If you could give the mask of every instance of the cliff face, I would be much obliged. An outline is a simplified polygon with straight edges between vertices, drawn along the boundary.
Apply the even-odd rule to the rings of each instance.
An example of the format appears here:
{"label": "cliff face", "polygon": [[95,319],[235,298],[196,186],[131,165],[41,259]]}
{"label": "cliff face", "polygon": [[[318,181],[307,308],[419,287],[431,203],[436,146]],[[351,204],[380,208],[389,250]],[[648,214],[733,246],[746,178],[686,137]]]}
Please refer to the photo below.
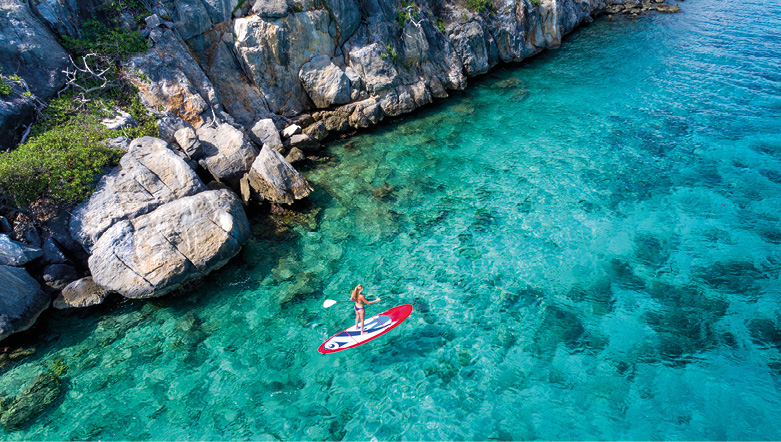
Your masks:
{"label": "cliff face", "polygon": [[[305,127],[322,120],[318,130],[339,131],[369,126],[386,117],[406,113],[435,99],[447,96],[447,91],[466,88],[467,77],[483,74],[500,62],[519,61],[546,48],[559,46],[562,36],[599,10],[628,0],[544,0],[536,7],[528,0],[428,0],[407,3],[399,0],[166,0],[151,7],[152,14],[142,26],[152,48],[127,62],[126,69],[149,107],[181,117],[197,129],[203,122],[217,119],[249,129],[259,120],[271,117],[280,130],[302,113],[313,118],[295,119]],[[78,37],[81,22],[96,9],[96,0],[0,0],[0,41],[4,41],[0,62],[4,75],[20,74],[38,98],[47,99],[63,84],[67,55],[56,42],[56,36]],[[16,92],[0,101],[0,126],[5,132],[16,133],[31,116],[31,100]],[[125,25],[130,28],[138,26],[131,17],[125,17]]]}
{"label": "cliff face", "polygon": [[150,31],[153,49],[127,63],[132,77],[148,104],[161,106],[196,126],[225,110],[238,124],[249,128],[262,118],[272,118],[280,129],[300,114],[309,114],[308,123],[322,121],[329,132],[369,126],[387,116],[396,116],[448,95],[447,90],[466,88],[467,77],[483,74],[499,62],[519,61],[546,48],[558,47],[562,36],[606,5],[606,0],[545,0],[537,8],[527,0],[494,0],[493,11],[472,12],[457,2],[438,0],[404,4],[394,0],[337,0],[305,1],[256,0],[254,4],[239,4],[237,0],[165,1],[158,9],[172,19],[172,30],[163,25]]}

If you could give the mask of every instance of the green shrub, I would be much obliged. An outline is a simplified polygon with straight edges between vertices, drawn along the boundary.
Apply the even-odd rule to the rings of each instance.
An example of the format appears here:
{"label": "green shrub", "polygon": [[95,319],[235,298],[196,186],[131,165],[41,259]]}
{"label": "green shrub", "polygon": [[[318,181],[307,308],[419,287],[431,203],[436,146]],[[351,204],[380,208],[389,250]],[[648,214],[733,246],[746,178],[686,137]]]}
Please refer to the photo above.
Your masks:
{"label": "green shrub", "polygon": [[532,5],[535,7],[539,7],[541,4],[541,0],[530,0]]}
{"label": "green shrub", "polygon": [[494,5],[493,0],[466,0],[465,7],[473,12],[480,13],[486,11],[490,12],[494,9]]}
{"label": "green shrub", "polygon": [[6,96],[11,94],[12,92],[12,87],[6,82],[4,78],[0,77],[0,96]]}
{"label": "green shrub", "polygon": [[79,202],[90,195],[97,180],[105,167],[116,165],[123,152],[107,148],[104,143],[107,139],[122,136],[132,139],[144,136],[158,136],[157,120],[149,114],[136,97],[124,108],[139,122],[137,127],[120,130],[109,130],[99,123],[99,118],[109,115],[116,102],[97,100],[84,111],[77,110],[70,96],[54,99],[44,111],[44,117],[34,126],[30,140],[12,151],[0,153],[0,192],[18,207],[25,207],[42,198],[58,203]]}
{"label": "green shrub", "polygon": [[79,122],[56,127],[34,137],[16,149],[8,152],[0,153],[0,189],[19,207],[26,207],[41,198],[48,198],[55,202],[77,202],[87,197],[91,192],[103,168],[117,163],[122,153],[104,146],[103,141],[113,135],[95,119],[85,119]]}
{"label": "green shrub", "polygon": [[403,27],[406,23],[410,16],[409,15],[408,10],[399,8],[397,11],[397,21],[399,25],[399,26]]}
{"label": "green shrub", "polygon": [[394,49],[390,44],[386,44],[386,49],[391,58],[391,59],[394,64],[394,65],[398,64],[398,58],[397,54]]}
{"label": "green shrub", "polygon": [[406,21],[413,17],[416,19],[419,17],[420,9],[418,5],[411,1],[406,1],[402,0],[401,5],[397,10],[397,19],[399,26],[404,27],[406,23]]}
{"label": "green shrub", "polygon": [[446,32],[446,28],[444,22],[444,21],[441,17],[437,17],[436,20],[436,25],[440,32],[444,34]]}
{"label": "green shrub", "polygon": [[114,60],[121,60],[130,55],[145,51],[148,47],[146,40],[142,37],[138,31],[129,31],[115,24],[108,25],[97,20],[92,19],[84,22],[81,31],[81,38],[72,38],[64,35],[62,43],[65,49],[74,54],[81,57],[89,53],[94,53],[101,56],[107,56]]}
{"label": "green shrub", "polygon": [[[101,79],[81,74],[76,81],[83,89],[72,87],[50,101],[30,131],[30,138],[16,149],[0,154],[0,196],[22,209],[40,200],[55,204],[81,201],[93,191],[95,183],[106,167],[116,165],[123,153],[106,147],[105,143],[110,137],[125,136],[131,139],[148,135],[157,136],[156,117],[148,114],[137,98],[137,90],[120,70],[121,62],[129,56],[147,49],[147,42],[137,31],[129,31],[121,27],[116,20],[120,12],[131,8],[140,9],[144,4],[137,0],[106,0],[102,7],[105,13],[103,21],[87,20],[82,26],[79,38],[63,37],[62,44],[72,55],[75,63],[83,67],[85,61],[94,72],[105,72]],[[117,108],[125,110],[138,120],[138,127],[119,130],[109,130],[100,124],[100,119],[113,115]],[[88,93],[83,90],[96,88]]]}

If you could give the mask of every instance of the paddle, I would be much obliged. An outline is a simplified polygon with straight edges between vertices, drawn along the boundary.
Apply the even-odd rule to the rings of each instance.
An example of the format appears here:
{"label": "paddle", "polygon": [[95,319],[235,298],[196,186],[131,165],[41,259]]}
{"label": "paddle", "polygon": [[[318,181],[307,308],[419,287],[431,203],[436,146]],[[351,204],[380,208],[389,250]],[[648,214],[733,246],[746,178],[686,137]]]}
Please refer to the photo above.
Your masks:
{"label": "paddle", "polygon": [[351,300],[345,301],[337,301],[329,299],[326,299],[323,304],[323,308],[328,308],[336,304],[336,303],[349,302],[356,302]]}

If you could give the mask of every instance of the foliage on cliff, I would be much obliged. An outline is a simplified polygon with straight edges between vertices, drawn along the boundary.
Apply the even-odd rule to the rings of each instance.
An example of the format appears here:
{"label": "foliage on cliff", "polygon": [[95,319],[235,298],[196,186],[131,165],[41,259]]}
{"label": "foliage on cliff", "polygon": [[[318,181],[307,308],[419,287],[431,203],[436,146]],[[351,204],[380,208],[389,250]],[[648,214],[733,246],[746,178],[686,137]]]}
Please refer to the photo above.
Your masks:
{"label": "foliage on cliff", "polygon": [[0,77],[0,96],[3,96],[8,95],[12,93],[12,88],[5,80],[1,75]]}
{"label": "foliage on cliff", "polygon": [[99,117],[105,114],[109,102],[103,100],[98,107],[94,106],[86,112],[74,111],[69,98],[63,97],[52,101],[45,112],[46,117],[35,127],[33,137],[13,151],[0,153],[0,188],[6,199],[18,208],[25,208],[39,200],[55,203],[77,202],[87,197],[92,191],[97,180],[106,167],[116,165],[123,152],[106,146],[105,140],[122,135],[133,138],[157,132],[155,122],[147,116],[137,101],[129,107],[136,120],[143,122],[138,127],[121,130],[110,130],[99,123]]}
{"label": "foliage on cliff", "polygon": [[[79,202],[90,194],[97,180],[106,167],[116,165],[123,152],[107,147],[106,140],[120,136],[131,138],[157,134],[156,119],[145,110],[138,100],[136,89],[124,76],[120,63],[127,57],[147,49],[146,40],[136,31],[130,31],[120,26],[117,16],[120,11],[113,3],[107,2],[101,20],[93,19],[82,23],[81,38],[62,37],[61,42],[71,56],[73,64],[69,71],[66,85],[38,116],[37,120],[29,132],[30,138],[14,150],[0,153],[0,196],[5,202],[5,212],[13,207],[24,209],[39,200],[50,203]],[[139,126],[115,130],[106,129],[99,119],[112,116],[120,110],[127,112],[135,118]]]}
{"label": "foliage on cliff", "polygon": [[473,12],[480,13],[484,11],[490,12],[494,10],[495,6],[492,0],[466,0],[464,6],[468,9]]}

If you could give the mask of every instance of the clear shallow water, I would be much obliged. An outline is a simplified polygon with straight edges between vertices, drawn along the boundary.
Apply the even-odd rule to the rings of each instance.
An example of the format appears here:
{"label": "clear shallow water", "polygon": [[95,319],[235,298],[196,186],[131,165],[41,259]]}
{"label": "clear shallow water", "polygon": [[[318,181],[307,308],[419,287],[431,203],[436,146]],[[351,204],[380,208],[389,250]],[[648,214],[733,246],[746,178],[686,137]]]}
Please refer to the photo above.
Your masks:
{"label": "clear shallow water", "polygon": [[[58,363],[67,365],[63,395],[42,415],[19,430],[0,430],[3,439],[226,439],[347,440],[644,439],[778,439],[781,434],[781,248],[781,4],[695,0],[683,4],[683,14],[647,16],[638,21],[599,21],[569,37],[563,47],[512,68],[497,70],[440,105],[328,148],[331,159],[306,173],[316,189],[307,215],[294,220],[278,217],[255,225],[255,236],[236,261],[195,290],[176,296],[47,319],[36,354],[0,374],[0,394],[14,396],[36,375]],[[343,298],[358,281],[384,302],[368,307],[371,314],[401,303],[414,304],[413,316],[396,330],[361,348],[323,357],[315,351],[320,342],[353,322],[350,304],[320,309],[323,298]]]}

